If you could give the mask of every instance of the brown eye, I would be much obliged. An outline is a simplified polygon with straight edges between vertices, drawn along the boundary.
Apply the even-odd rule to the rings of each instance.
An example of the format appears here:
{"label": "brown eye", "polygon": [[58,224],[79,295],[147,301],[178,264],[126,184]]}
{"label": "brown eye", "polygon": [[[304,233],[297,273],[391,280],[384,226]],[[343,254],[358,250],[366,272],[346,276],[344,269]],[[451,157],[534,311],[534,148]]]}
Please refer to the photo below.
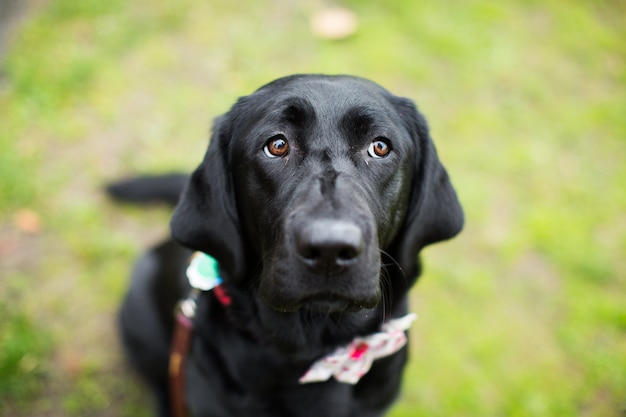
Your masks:
{"label": "brown eye", "polygon": [[383,158],[387,156],[391,151],[391,147],[387,140],[385,139],[378,138],[371,143],[368,148],[368,154],[373,158]]}
{"label": "brown eye", "polygon": [[279,134],[271,138],[265,145],[264,150],[265,155],[271,158],[282,157],[288,154],[289,149],[289,145],[286,139],[283,135]]}

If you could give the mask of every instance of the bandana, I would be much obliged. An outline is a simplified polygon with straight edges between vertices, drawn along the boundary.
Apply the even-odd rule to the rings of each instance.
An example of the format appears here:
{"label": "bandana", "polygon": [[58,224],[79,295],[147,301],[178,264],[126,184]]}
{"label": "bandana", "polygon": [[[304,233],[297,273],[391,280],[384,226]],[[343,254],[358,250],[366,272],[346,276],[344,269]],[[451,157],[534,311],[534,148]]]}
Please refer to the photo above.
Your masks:
{"label": "bandana", "polygon": [[315,362],[307,372],[299,379],[300,384],[325,381],[333,377],[338,381],[350,384],[356,384],[370,369],[374,360],[391,355],[399,351],[407,342],[406,331],[418,316],[413,313],[388,321],[382,325],[381,331],[365,337],[357,337],[347,346],[339,348],[332,353]]}

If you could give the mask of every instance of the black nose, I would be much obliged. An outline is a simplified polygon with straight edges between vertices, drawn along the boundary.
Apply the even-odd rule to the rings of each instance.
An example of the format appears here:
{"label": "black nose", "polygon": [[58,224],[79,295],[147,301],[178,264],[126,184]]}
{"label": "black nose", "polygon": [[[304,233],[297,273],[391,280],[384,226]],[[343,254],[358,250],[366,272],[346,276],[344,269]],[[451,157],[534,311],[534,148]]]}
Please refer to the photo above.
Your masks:
{"label": "black nose", "polygon": [[296,249],[301,258],[309,267],[317,272],[336,272],[349,266],[355,262],[363,250],[364,242],[362,231],[357,225],[349,221],[321,219],[309,222],[296,233]]}

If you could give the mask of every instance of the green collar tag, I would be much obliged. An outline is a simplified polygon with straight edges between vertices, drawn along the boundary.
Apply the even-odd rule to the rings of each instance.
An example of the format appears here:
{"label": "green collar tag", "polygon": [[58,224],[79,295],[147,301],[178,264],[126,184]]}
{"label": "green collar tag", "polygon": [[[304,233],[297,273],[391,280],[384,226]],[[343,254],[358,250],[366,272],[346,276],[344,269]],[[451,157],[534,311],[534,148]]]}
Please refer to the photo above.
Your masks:
{"label": "green collar tag", "polygon": [[202,252],[196,252],[192,257],[189,265],[186,271],[189,283],[191,287],[202,291],[209,291],[222,283],[218,270],[218,264],[216,259]]}

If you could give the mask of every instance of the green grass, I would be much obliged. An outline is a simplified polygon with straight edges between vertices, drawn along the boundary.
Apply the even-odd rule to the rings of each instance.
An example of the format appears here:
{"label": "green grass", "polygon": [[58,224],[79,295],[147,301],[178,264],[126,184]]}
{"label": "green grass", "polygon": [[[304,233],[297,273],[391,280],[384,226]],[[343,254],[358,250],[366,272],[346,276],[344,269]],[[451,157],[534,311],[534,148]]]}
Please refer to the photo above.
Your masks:
{"label": "green grass", "polygon": [[49,338],[45,331],[34,324],[31,319],[21,312],[14,305],[8,305],[2,302],[0,308],[0,356],[0,398],[12,400],[10,403],[0,402],[0,413],[4,415],[14,409],[23,407],[30,397],[37,394],[45,383],[44,378],[47,356],[50,346]]}
{"label": "green grass", "polygon": [[[626,405],[626,160],[626,7],[623,2],[543,1],[345,1],[359,16],[360,30],[350,39],[334,42],[315,39],[308,30],[308,19],[318,2],[259,1],[248,4],[182,1],[146,2],[56,0],[34,11],[17,32],[4,62],[0,104],[0,368],[0,400],[16,416],[149,415],[149,401],[125,368],[115,333],[114,315],[126,285],[126,274],[134,256],[167,233],[168,211],[159,208],[147,212],[111,205],[100,192],[102,183],[128,174],[192,169],[203,153],[211,118],[227,110],[236,98],[279,76],[299,72],[350,73],[371,78],[398,94],[414,98],[428,118],[441,157],[450,173],[467,213],[467,227],[457,240],[425,250],[426,274],[413,291],[413,309],[421,316],[412,329],[412,356],[401,401],[392,416],[622,416]],[[22,207],[37,212],[43,224],[35,235],[19,229],[13,218]]]}

